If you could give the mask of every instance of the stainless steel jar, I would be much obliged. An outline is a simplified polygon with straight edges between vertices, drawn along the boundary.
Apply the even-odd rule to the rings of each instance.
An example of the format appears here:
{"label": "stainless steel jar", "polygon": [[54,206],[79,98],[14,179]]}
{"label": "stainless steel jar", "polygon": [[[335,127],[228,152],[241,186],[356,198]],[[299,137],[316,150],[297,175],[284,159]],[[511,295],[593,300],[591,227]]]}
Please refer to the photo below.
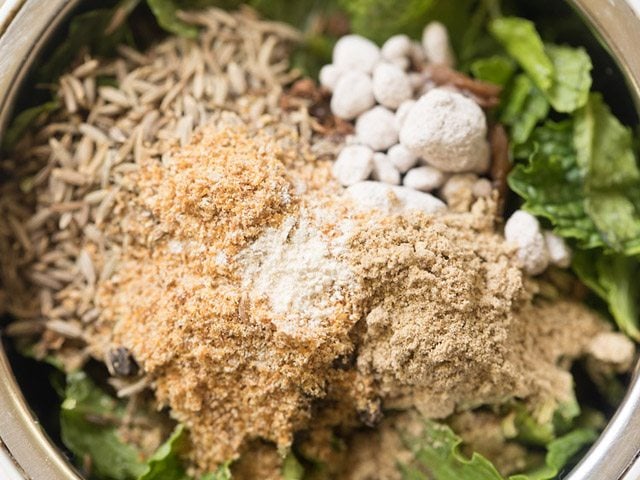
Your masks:
{"label": "stainless steel jar", "polygon": [[[0,480],[81,480],[79,476],[49,440],[26,404],[16,383],[4,352],[0,345]],[[29,67],[54,30],[82,0],[0,0],[0,136],[10,117],[15,99]],[[622,404],[597,442],[566,479],[570,480],[640,480],[640,378],[638,365],[630,388]],[[569,0],[604,43],[623,71],[638,111],[640,111],[640,20],[626,0]],[[627,0],[639,4],[640,0]]]}

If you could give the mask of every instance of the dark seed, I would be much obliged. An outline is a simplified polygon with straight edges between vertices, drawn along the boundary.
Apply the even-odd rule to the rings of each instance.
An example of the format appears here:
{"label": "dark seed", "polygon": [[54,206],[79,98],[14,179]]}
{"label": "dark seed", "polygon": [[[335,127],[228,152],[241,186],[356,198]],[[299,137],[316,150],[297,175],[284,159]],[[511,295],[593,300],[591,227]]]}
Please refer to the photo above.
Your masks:
{"label": "dark seed", "polygon": [[133,357],[128,349],[123,347],[112,348],[108,353],[108,361],[107,366],[110,372],[113,375],[121,377],[129,377],[134,375],[138,372],[139,368]]}

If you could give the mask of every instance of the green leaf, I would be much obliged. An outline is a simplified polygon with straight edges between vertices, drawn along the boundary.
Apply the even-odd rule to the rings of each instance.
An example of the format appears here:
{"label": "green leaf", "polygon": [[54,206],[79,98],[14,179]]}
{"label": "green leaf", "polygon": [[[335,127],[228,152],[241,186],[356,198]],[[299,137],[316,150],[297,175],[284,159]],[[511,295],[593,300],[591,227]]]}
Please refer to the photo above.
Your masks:
{"label": "green leaf", "polygon": [[97,477],[113,480],[134,480],[146,470],[138,451],[133,447],[124,443],[119,437],[114,423],[123,416],[124,410],[122,405],[95,385],[84,372],[76,372],[68,375],[65,396],[61,409],[61,436],[63,442],[80,461],[86,457],[91,458],[92,471]]}
{"label": "green leaf", "polygon": [[587,195],[586,208],[597,227],[602,233],[606,244],[615,250],[631,255],[640,254],[640,172],[633,150],[633,142],[631,130],[623,126],[610,111],[599,94],[592,94],[586,106],[576,113],[574,127],[574,143],[577,154],[577,162],[584,172]]}
{"label": "green leaf", "polygon": [[606,255],[599,250],[579,251],[574,253],[573,267],[582,281],[598,295],[607,302],[609,309],[619,328],[636,341],[640,341],[640,281],[640,261],[620,255]]}
{"label": "green leaf", "polygon": [[640,174],[632,148],[632,133],[630,129],[623,126],[612,114],[600,94],[593,93],[585,107],[576,113],[574,131],[574,142],[578,157],[578,161],[582,168],[592,176],[591,182],[594,187],[604,188],[635,183],[640,180]]}
{"label": "green leaf", "polygon": [[92,10],[75,16],[70,23],[68,31],[64,39],[57,47],[37,73],[38,82],[51,82],[58,78],[68,66],[77,56],[80,51],[88,48],[94,55],[107,56],[113,53],[118,45],[122,43],[130,43],[131,33],[125,21],[116,29],[107,36],[106,32],[119,5],[113,9],[102,9]]}
{"label": "green leaf", "polygon": [[592,82],[591,74],[592,64],[590,58],[584,49],[549,44],[545,46],[533,23],[525,19],[513,17],[495,19],[490,25],[490,30],[493,35],[503,46],[508,53],[518,62],[524,71],[545,96],[553,108],[559,112],[570,113],[582,107],[586,104]]}
{"label": "green leaf", "polygon": [[182,425],[178,425],[171,435],[148,460],[145,472],[140,476],[138,480],[189,480],[190,478],[187,474],[179,455],[184,443],[186,433]]}
{"label": "green leaf", "polygon": [[59,101],[53,100],[43,104],[24,110],[14,117],[10,125],[5,132],[1,142],[3,151],[8,151],[13,149],[28,129],[38,118],[59,108]]}
{"label": "green leaf", "polygon": [[282,474],[283,480],[301,480],[304,478],[305,470],[294,454],[290,452],[285,458],[283,462],[282,469]]}
{"label": "green leaf", "polygon": [[[637,192],[592,189],[586,200],[587,211],[601,233],[604,243],[615,251],[623,252],[629,255],[640,255],[640,203]],[[639,185],[630,188],[640,188]]]}
{"label": "green leaf", "polygon": [[509,58],[501,55],[495,55],[493,56],[476,60],[471,64],[470,69],[474,77],[479,80],[505,87],[515,72],[516,66],[514,62]]}
{"label": "green leaf", "polygon": [[575,426],[576,420],[579,419],[582,413],[581,408],[574,395],[571,399],[559,404],[558,404],[553,416],[553,421],[554,431],[556,435],[565,433]]}
{"label": "green leaf", "polygon": [[543,90],[554,109],[559,112],[570,113],[584,106],[587,102],[592,82],[591,72],[592,68],[591,59],[584,49],[548,44],[545,50],[553,64],[554,70],[553,82],[551,87]]}
{"label": "green leaf", "polygon": [[446,425],[430,420],[425,420],[423,434],[418,438],[408,438],[407,442],[414,455],[415,465],[400,465],[404,479],[422,479],[433,478],[437,480],[502,480],[502,477],[491,463],[481,455],[474,453],[471,458],[465,457],[460,451],[462,440]]}
{"label": "green leaf", "polygon": [[512,412],[504,418],[503,429],[509,438],[515,438],[525,444],[534,446],[545,447],[559,435],[569,431],[580,414],[580,407],[574,396],[572,399],[562,403],[549,399],[545,403],[536,406],[536,413],[534,414],[521,402],[514,403]]}
{"label": "green leaf", "polygon": [[492,21],[489,28],[494,37],[502,44],[505,49],[521,66],[541,90],[548,91],[553,86],[554,70],[554,65],[545,52],[544,45],[533,23],[525,19],[514,17],[502,17]]}
{"label": "green leaf", "polygon": [[[180,456],[185,447],[187,433],[183,425],[178,425],[174,430],[170,437],[164,442],[148,460],[145,471],[137,480],[193,480],[193,477],[187,474],[184,464]],[[199,479],[201,480],[231,480],[231,474],[228,463],[221,466],[214,472],[206,474]]]}
{"label": "green leaf", "polygon": [[[423,433],[418,437],[404,439],[414,454],[414,463],[400,465],[403,480],[504,480],[489,460],[474,452],[470,459],[460,453],[461,439],[446,425],[425,419]],[[596,430],[586,428],[581,428],[546,443],[547,452],[544,465],[528,473],[509,476],[509,480],[553,480],[575,455],[597,438]]]}
{"label": "green leaf", "polygon": [[549,121],[534,131],[530,142],[532,151],[528,163],[517,165],[508,177],[509,187],[524,199],[523,208],[533,214],[547,219],[552,223],[557,234],[566,238],[576,239],[582,248],[591,248],[602,246],[604,242],[593,221],[589,216],[585,207],[585,195],[583,173],[577,163],[576,154],[572,144],[572,123],[568,121],[557,123]]}
{"label": "green leaf", "polygon": [[545,465],[529,473],[511,476],[508,480],[550,480],[555,478],[573,457],[597,438],[597,432],[591,429],[577,429],[549,443],[547,447],[547,453],[545,459]]}
{"label": "green leaf", "polygon": [[523,150],[531,151],[527,164],[516,166],[509,177],[509,186],[525,200],[523,207],[529,212],[550,220],[559,235],[577,240],[580,247],[586,249],[599,247],[629,255],[640,254],[640,175],[632,149],[630,132],[619,124],[598,95],[592,95],[587,106],[576,114],[575,127],[568,121],[560,123],[549,122],[535,130],[529,143]]}
{"label": "green leaf", "polygon": [[231,472],[228,464],[220,466],[215,472],[213,472],[206,474],[199,479],[201,480],[231,480],[232,478]]}
{"label": "green leaf", "polygon": [[[147,0],[148,5],[155,17],[160,27],[174,34],[190,38],[194,38],[198,35],[199,27],[188,24],[177,17],[177,12],[182,9],[185,5],[181,2],[174,0]],[[197,6],[201,8],[205,6],[200,4],[200,1]],[[215,4],[212,0],[211,5]],[[194,4],[193,8],[197,7]]]}
{"label": "green leaf", "polygon": [[525,406],[519,403],[515,408],[514,426],[517,432],[517,439],[529,445],[545,446],[555,438],[555,432],[552,420],[542,423],[538,421],[528,411]]}
{"label": "green leaf", "polygon": [[529,138],[536,125],[547,117],[549,112],[549,104],[545,97],[528,76],[521,74],[516,76],[502,103],[501,120],[503,123],[511,127],[510,130],[511,143],[514,147],[525,143]]}
{"label": "green leaf", "polygon": [[425,24],[425,19],[437,0],[399,0],[392,2],[385,0],[341,0],[340,4],[349,13],[352,31],[381,43],[391,36],[398,33],[404,33],[414,37],[419,36]]}

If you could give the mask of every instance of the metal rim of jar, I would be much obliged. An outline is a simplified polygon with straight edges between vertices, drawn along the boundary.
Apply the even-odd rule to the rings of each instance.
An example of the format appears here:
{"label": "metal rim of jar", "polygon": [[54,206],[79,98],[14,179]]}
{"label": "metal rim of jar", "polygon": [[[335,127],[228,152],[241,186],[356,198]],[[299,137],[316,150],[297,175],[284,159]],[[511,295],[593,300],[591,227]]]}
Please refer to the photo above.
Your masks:
{"label": "metal rim of jar", "polygon": [[[46,435],[23,398],[4,352],[0,345],[0,472],[10,476],[9,480],[20,479],[81,480],[80,476]],[[0,135],[9,120],[14,102],[29,68],[56,28],[82,0],[5,0],[0,6]],[[615,480],[634,480],[640,478],[640,411],[640,361],[624,400],[600,437],[581,461],[566,478],[572,480],[606,479]],[[607,48],[620,67],[626,79],[637,110],[640,111],[640,56],[637,49],[640,44],[640,20],[626,0],[568,0]]]}

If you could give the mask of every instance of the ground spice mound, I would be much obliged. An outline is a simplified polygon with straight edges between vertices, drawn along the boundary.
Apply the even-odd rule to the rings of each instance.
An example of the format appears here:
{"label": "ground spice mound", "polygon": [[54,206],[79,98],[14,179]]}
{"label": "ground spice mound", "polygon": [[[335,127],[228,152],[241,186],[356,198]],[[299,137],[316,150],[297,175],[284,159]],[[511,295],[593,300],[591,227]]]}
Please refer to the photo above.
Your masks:
{"label": "ground spice mound", "polygon": [[[115,344],[128,348],[152,381],[159,404],[171,406],[171,416],[187,426],[192,438],[194,463],[204,472],[238,456],[258,439],[264,439],[284,449],[291,444],[294,432],[307,425],[313,400],[327,395],[329,379],[344,386],[344,392],[359,385],[362,397],[367,379],[339,380],[347,374],[332,364],[337,357],[350,355],[354,347],[349,333],[359,317],[348,299],[351,273],[338,255],[345,243],[336,221],[345,216],[344,207],[329,201],[334,186],[322,187],[322,166],[310,176],[307,166],[299,169],[290,166],[300,147],[294,133],[271,135],[225,122],[194,135],[193,143],[160,162],[150,159],[126,180],[131,188],[120,195],[116,210],[124,221],[109,226],[110,237],[127,237],[117,272],[98,289],[98,302],[102,313],[93,330],[92,347],[98,357]],[[304,186],[304,194],[296,194],[291,185]]]}
{"label": "ground spice mound", "polygon": [[569,302],[533,304],[534,283],[523,276],[512,249],[495,230],[495,200],[478,200],[469,213],[447,213],[435,217],[412,211],[398,216],[359,210],[322,174],[322,165],[295,162],[300,147],[295,132],[258,131],[235,121],[202,129],[188,146],[158,162],[151,159],[128,177],[116,209],[123,222],[109,225],[110,236],[125,238],[118,271],[98,288],[98,303],[102,313],[93,331],[92,347],[98,356],[114,345],[128,347],[150,379],[160,405],[169,405],[172,416],[190,430],[193,448],[189,455],[200,471],[212,470],[221,463],[252,454],[259,444],[263,462],[254,463],[257,471],[275,470],[277,456],[268,453],[291,446],[295,432],[307,432],[306,449],[322,455],[327,449],[318,443],[337,427],[348,430],[363,425],[376,426],[387,409],[416,409],[425,417],[442,418],[457,410],[521,397],[534,406],[567,400],[571,391],[569,362],[582,354],[589,339],[604,328],[600,319]]}
{"label": "ground spice mound", "polygon": [[588,340],[605,328],[601,319],[578,304],[567,302],[538,305],[531,304],[531,295],[511,249],[494,230],[492,223],[494,202],[478,201],[471,213],[449,214],[433,217],[416,214],[381,218],[353,236],[351,246],[351,261],[355,276],[361,280],[367,303],[365,320],[366,328],[359,347],[358,368],[363,375],[374,378],[386,408],[400,409],[414,407],[428,418],[444,418],[457,410],[488,404],[498,404],[509,398],[536,398],[540,401],[566,401],[571,391],[571,375],[557,362],[564,357],[568,363],[584,353]]}
{"label": "ground spice mound", "polygon": [[159,228],[177,238],[221,246],[225,251],[233,247],[237,250],[260,233],[266,226],[278,224],[283,215],[291,206],[293,186],[289,180],[282,160],[285,154],[281,147],[264,133],[252,138],[243,126],[218,131],[204,130],[198,133],[190,144],[176,151],[162,164],[151,160],[143,168],[138,183],[145,207],[151,212]]}
{"label": "ground spice mound", "polygon": [[524,297],[522,274],[503,239],[488,225],[479,224],[480,230],[473,227],[483,217],[477,214],[447,215],[435,218],[416,215],[383,218],[369,229],[353,238],[354,269],[364,281],[370,303],[365,321],[367,326],[358,360],[359,370],[376,378],[388,407],[405,407],[416,404],[427,417],[447,417],[458,403],[493,403],[511,394],[521,394],[520,373],[508,362],[509,334],[511,326],[511,312]]}

